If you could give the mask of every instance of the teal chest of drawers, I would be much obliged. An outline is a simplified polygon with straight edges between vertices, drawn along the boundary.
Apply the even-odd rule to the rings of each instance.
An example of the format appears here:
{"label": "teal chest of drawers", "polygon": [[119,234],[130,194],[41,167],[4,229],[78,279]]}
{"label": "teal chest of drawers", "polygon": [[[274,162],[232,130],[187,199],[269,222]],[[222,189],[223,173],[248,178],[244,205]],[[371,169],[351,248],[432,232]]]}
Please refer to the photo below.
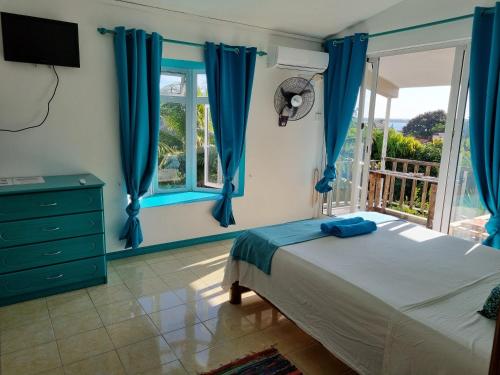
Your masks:
{"label": "teal chest of drawers", "polygon": [[102,190],[105,183],[89,173],[79,175],[55,176],[43,177],[43,183],[0,186],[0,306],[80,288],[106,283],[107,279],[105,247]]}

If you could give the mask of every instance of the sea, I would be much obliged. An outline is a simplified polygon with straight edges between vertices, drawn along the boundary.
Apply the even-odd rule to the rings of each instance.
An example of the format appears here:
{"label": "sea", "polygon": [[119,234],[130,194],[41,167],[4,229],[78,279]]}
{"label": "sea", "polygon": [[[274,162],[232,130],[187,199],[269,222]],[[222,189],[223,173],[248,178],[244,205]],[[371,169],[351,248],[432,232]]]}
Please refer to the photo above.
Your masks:
{"label": "sea", "polygon": [[393,128],[398,131],[402,131],[402,130],[406,125],[409,121],[410,120],[402,119],[391,119],[389,123],[391,129],[392,128]]}

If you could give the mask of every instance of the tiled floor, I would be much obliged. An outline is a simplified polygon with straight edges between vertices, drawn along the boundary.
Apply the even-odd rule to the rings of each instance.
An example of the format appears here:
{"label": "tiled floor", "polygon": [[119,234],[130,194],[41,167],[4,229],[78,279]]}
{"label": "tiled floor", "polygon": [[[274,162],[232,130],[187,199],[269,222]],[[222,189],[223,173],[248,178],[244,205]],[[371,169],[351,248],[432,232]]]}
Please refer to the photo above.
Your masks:
{"label": "tiled floor", "polygon": [[211,369],[245,355],[274,345],[306,374],[355,374],[351,370],[259,297],[250,293],[239,307],[228,304],[228,295],[219,287],[231,240],[113,261],[109,263],[109,280],[108,284],[0,308],[0,375],[63,374],[113,375],[126,374],[193,374]]}

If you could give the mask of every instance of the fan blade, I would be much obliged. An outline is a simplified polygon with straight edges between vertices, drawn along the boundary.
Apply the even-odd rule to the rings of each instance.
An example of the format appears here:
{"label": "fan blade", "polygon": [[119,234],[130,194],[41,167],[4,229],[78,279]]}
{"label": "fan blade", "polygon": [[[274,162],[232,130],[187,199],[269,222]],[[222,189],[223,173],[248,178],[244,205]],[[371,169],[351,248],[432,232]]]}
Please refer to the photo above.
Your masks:
{"label": "fan blade", "polygon": [[282,109],[280,113],[280,115],[283,115],[289,117],[291,115],[292,111],[292,108],[294,108],[288,105],[285,105]]}
{"label": "fan blade", "polygon": [[299,94],[302,96],[306,94],[310,94],[311,92],[311,90],[310,89],[306,89],[304,90]]}
{"label": "fan blade", "polygon": [[295,118],[296,115],[299,107],[293,107],[292,109],[292,113],[290,117],[293,118]]}
{"label": "fan blade", "polygon": [[295,94],[291,92],[287,92],[281,87],[280,86],[280,90],[283,97],[287,103],[289,106],[292,98]]}

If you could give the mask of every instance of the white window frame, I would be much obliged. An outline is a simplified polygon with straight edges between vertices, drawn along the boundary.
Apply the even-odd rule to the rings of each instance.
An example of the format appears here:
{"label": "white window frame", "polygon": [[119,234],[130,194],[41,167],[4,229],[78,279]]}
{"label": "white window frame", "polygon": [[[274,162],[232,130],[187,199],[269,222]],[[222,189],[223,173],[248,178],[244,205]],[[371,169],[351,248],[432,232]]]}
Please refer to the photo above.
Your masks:
{"label": "white window frame", "polygon": [[[186,92],[185,96],[174,96],[160,95],[160,105],[167,103],[177,103],[185,105],[186,113],[186,183],[184,187],[163,189],[159,187],[158,180],[158,168],[156,168],[150,190],[150,195],[154,195],[187,192],[202,192],[221,193],[223,180],[221,164],[219,159],[218,168],[220,172],[220,183],[212,183],[208,181],[208,163],[205,162],[204,177],[204,187],[197,187],[197,152],[196,148],[197,136],[197,104],[209,105],[209,101],[208,96],[202,97],[197,97],[197,74],[206,74],[204,69],[166,67],[162,66],[162,74],[168,73],[185,75],[186,79]],[[208,128],[206,125],[204,140],[204,156],[206,162],[208,159]],[[239,192],[239,167],[234,179],[235,192]]]}

